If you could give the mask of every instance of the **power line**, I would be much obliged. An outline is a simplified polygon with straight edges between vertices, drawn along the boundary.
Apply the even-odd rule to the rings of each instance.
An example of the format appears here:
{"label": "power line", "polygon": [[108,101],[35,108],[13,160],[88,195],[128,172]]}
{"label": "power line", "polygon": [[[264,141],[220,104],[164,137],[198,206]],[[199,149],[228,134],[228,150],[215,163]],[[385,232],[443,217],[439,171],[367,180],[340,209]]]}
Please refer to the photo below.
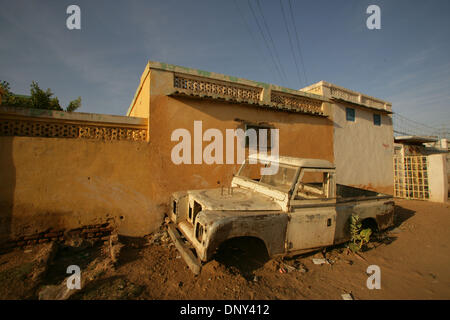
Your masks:
{"label": "power line", "polygon": [[416,121],[410,119],[405,117],[406,116],[403,116],[398,113],[394,113],[396,116],[401,118],[407,121],[409,121],[415,123],[417,125],[426,127],[433,130],[436,128],[432,127],[431,127]]}
{"label": "power line", "polygon": [[[245,16],[240,9],[239,4],[238,6],[237,0],[234,0],[235,5],[238,12],[244,22],[244,23],[249,34],[253,41],[256,45],[258,52],[262,53],[263,51],[261,48],[259,43],[254,35],[254,34]],[[270,65],[273,70],[272,71],[274,70],[272,65],[269,64],[271,63],[267,63],[267,58],[265,54],[262,54],[264,61],[265,65]],[[280,80],[281,81],[282,81],[281,77]]]}
{"label": "power line", "polygon": [[291,0],[289,0],[289,4],[290,10],[291,18],[293,22],[295,32],[296,36],[298,50],[301,62],[303,69],[304,76],[305,80],[305,83],[308,84],[308,78],[307,80],[306,70],[305,66],[301,49],[300,44],[300,39],[298,34],[297,29],[295,22],[294,16],[293,15],[293,11],[292,7]]}
{"label": "power line", "polygon": [[432,136],[440,138],[445,138],[450,139],[450,128],[448,127],[434,128],[416,121],[407,118],[395,112],[392,117],[393,121],[394,133],[405,135],[415,135]]}
{"label": "power line", "polygon": [[[400,120],[402,120],[410,122],[415,124],[416,125],[422,125],[422,124],[416,121],[410,119],[403,116],[398,113],[395,113],[392,115],[398,118],[400,118]],[[424,127],[426,126],[424,125],[423,125]]]}
{"label": "power line", "polygon": [[279,68],[273,55],[267,40],[261,27],[258,20],[254,10],[252,6],[251,5],[250,0],[247,0],[247,1],[257,25],[265,44],[269,52],[273,63],[280,77],[280,79],[283,79],[282,74]]}
{"label": "power line", "polygon": [[283,75],[287,83],[287,80],[286,73],[285,73],[280,60],[275,44],[271,35],[270,30],[267,23],[263,12],[260,4],[259,0],[256,0],[257,5],[259,10],[265,27],[271,43],[275,54],[275,58],[276,58],[279,64],[281,72]]}
{"label": "power line", "polygon": [[284,10],[282,2],[282,0],[280,0],[280,4],[284,22],[288,36],[290,45],[291,51],[296,68],[297,75],[299,80],[299,88],[302,87],[302,83],[300,73],[299,68],[296,57],[295,56],[294,50],[291,37],[288,26]]}

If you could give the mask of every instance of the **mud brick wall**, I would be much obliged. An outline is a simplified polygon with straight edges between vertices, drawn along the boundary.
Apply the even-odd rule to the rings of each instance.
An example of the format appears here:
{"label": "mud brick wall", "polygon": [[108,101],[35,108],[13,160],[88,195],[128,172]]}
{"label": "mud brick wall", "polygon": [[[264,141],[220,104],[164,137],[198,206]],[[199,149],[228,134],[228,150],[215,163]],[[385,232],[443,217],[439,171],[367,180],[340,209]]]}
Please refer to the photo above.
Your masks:
{"label": "mud brick wall", "polygon": [[37,244],[44,243],[51,241],[64,242],[73,239],[89,239],[95,241],[103,241],[108,240],[114,228],[108,222],[103,224],[99,224],[86,226],[80,228],[72,229],[67,231],[63,230],[51,230],[27,236],[21,236],[15,239],[12,239],[0,245],[0,252],[4,251],[8,249],[20,247],[21,248]]}

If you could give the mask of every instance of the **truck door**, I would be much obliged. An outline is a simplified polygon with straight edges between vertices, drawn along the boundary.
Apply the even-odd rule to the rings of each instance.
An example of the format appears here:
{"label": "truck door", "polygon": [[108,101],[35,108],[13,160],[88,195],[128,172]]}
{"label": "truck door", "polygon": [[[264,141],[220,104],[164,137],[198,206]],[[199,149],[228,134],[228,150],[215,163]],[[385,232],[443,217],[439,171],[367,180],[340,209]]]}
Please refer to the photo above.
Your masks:
{"label": "truck door", "polygon": [[289,220],[287,229],[286,246],[287,251],[295,251],[333,245],[336,227],[336,206],[334,172],[322,169],[302,169],[299,178],[299,182],[294,191],[290,205]]}
{"label": "truck door", "polygon": [[290,219],[287,230],[287,247],[288,251],[293,251],[307,249],[332,245],[334,241],[336,218],[336,211],[333,205],[332,207],[301,208],[297,208],[292,212],[290,214]]}

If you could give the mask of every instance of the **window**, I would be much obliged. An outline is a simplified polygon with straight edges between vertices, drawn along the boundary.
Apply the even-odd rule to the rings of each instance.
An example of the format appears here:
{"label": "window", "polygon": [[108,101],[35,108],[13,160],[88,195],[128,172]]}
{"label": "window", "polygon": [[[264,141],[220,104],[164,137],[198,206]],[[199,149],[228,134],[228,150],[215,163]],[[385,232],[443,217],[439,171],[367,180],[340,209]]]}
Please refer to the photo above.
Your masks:
{"label": "window", "polygon": [[330,188],[332,184],[333,173],[325,170],[311,169],[302,169],[301,179],[298,184],[297,192],[294,199],[307,199],[328,198],[335,196],[331,194],[331,190]]}
{"label": "window", "polygon": [[351,108],[346,108],[346,120],[349,121],[355,122],[355,109]]}
{"label": "window", "polygon": [[276,189],[286,193],[290,191],[294,184],[298,168],[291,166],[282,164],[278,164],[279,166],[277,173],[272,175],[261,175],[261,168],[265,166],[273,165],[273,163],[268,164],[264,164],[260,162],[253,164],[247,159],[243,165],[240,169],[238,176],[250,179],[260,183],[274,187]]}
{"label": "window", "polygon": [[379,126],[381,126],[381,115],[379,114],[375,114],[374,113],[373,118],[374,125]]}
{"label": "window", "polygon": [[[266,146],[267,150],[271,150],[271,127],[267,126],[251,125],[246,124],[245,126],[245,130],[248,134],[249,130],[255,130],[256,136],[256,145],[255,147],[259,149],[260,147],[260,131],[258,130],[264,129],[266,130],[267,136]],[[248,135],[246,135],[245,140],[245,145],[248,149],[250,143],[250,139]]]}
{"label": "window", "polygon": [[297,169],[296,167],[292,167],[284,165],[279,165],[277,173],[273,175],[265,175],[261,176],[260,182],[267,184],[276,188],[284,192],[289,192],[291,189],[295,180]]}

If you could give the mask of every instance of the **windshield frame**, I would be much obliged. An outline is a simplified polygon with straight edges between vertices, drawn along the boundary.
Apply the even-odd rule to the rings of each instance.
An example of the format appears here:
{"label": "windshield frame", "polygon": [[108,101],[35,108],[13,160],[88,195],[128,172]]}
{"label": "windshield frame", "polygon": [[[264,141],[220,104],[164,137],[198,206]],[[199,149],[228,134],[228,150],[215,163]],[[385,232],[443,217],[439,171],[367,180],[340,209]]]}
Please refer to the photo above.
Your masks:
{"label": "windshield frame", "polygon": [[260,181],[263,175],[262,174],[259,181],[250,178],[245,176],[241,175],[243,168],[247,165],[258,164],[262,164],[269,165],[274,163],[274,161],[265,161],[259,160],[255,163],[250,163],[249,158],[247,158],[242,164],[239,169],[235,176],[243,179],[260,185],[270,189],[274,189],[278,191],[286,194],[289,196],[291,196],[297,184],[298,178],[300,173],[301,167],[277,162],[275,163],[280,167],[282,167],[291,169],[295,169],[295,173],[288,191],[266,183]]}

